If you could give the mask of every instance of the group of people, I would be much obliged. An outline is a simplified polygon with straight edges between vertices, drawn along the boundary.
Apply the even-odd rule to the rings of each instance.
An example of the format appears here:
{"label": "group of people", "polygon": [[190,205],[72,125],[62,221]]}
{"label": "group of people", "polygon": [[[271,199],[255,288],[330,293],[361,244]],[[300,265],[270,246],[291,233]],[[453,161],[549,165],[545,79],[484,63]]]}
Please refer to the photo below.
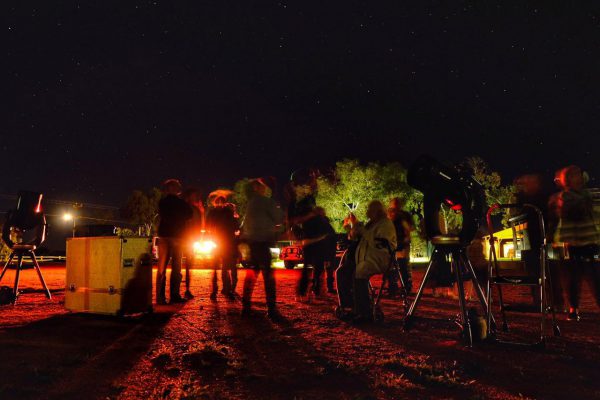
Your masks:
{"label": "group of people", "polygon": [[[376,274],[385,273],[388,284],[388,292],[392,297],[398,292],[400,275],[408,292],[412,291],[412,273],[409,262],[410,238],[415,226],[412,215],[402,209],[405,203],[399,198],[393,198],[387,210],[381,201],[375,200],[369,203],[367,210],[367,223],[362,223],[351,211],[343,223],[349,244],[339,264],[336,258],[336,234],[327,217],[323,208],[318,206],[315,199],[316,181],[309,171],[307,173],[295,173],[286,188],[288,201],[287,214],[287,223],[294,238],[301,240],[304,259],[304,265],[298,287],[298,295],[301,300],[306,300],[310,274],[312,269],[312,294],[316,296],[321,295],[322,275],[326,274],[327,291],[338,295],[340,308],[345,312],[337,314],[356,323],[369,320],[372,314],[369,287],[369,278]],[[392,256],[398,260],[400,269],[389,268]]]}
{"label": "group of people", "polygon": [[[238,245],[241,241],[248,247],[250,256],[248,262],[252,267],[246,275],[242,293],[243,315],[250,314],[251,298],[257,275],[263,272],[269,317],[275,319],[280,317],[276,307],[275,296],[275,283],[271,269],[271,256],[270,249],[275,243],[283,222],[283,214],[280,207],[269,195],[270,189],[263,179],[252,180],[249,185],[249,197],[243,222],[241,224],[234,205],[227,202],[226,195],[218,195],[213,198],[206,213],[198,190],[190,189],[183,191],[181,183],[175,179],[170,179],[163,182],[162,189],[164,194],[158,205],[159,220],[157,245],[158,261],[156,280],[156,302],[160,305],[166,304],[166,273],[169,262],[171,266],[169,299],[171,304],[182,303],[194,297],[190,291],[190,268],[194,260],[193,243],[207,232],[219,244],[214,250],[213,259],[215,270],[212,281],[211,299],[216,300],[218,292],[218,281],[216,269],[220,265],[222,285],[221,293],[228,298],[236,299],[237,277]],[[182,276],[182,260],[185,255],[186,289],[184,296],[180,295]]]}
{"label": "group of people", "polygon": [[[236,299],[238,247],[243,243],[249,268],[245,276],[242,295],[242,316],[251,314],[251,299],[257,276],[262,272],[265,288],[268,316],[273,319],[281,318],[276,306],[276,287],[271,265],[271,249],[284,230],[302,245],[304,265],[297,287],[297,299],[307,302],[311,296],[322,296],[324,274],[327,292],[338,296],[342,318],[358,322],[369,320],[372,314],[368,280],[375,274],[387,273],[388,293],[394,296],[400,280],[409,294],[412,290],[412,273],[409,261],[411,234],[415,229],[413,216],[404,210],[405,203],[399,198],[392,199],[387,209],[382,202],[375,200],[368,204],[367,221],[361,222],[351,211],[343,222],[349,244],[340,263],[336,258],[337,236],[323,208],[318,206],[315,199],[316,181],[310,174],[295,174],[286,188],[286,214],[272,196],[274,184],[265,179],[255,179],[249,182],[248,201],[241,223],[233,205],[223,196],[216,196],[209,205],[206,218],[199,191],[191,189],[184,192],[178,180],[170,179],[163,183],[164,196],[159,205],[158,252],[159,256],[156,289],[157,304],[165,304],[166,268],[171,259],[170,302],[177,303],[193,297],[189,289],[190,279],[189,268],[193,259],[191,240],[200,236],[200,232],[207,231],[219,242],[215,253],[215,266],[221,266],[222,294],[231,299]],[[578,166],[569,166],[559,171],[555,179],[560,191],[552,195],[546,194],[539,175],[524,175],[515,181],[515,202],[532,204],[542,210],[548,241],[570,258],[570,263],[562,268],[551,268],[554,303],[560,309],[563,305],[563,285],[567,290],[569,304],[568,319],[579,320],[579,304],[582,278],[587,276],[595,292],[596,301],[600,307],[600,273],[594,263],[600,243],[600,235],[596,228],[591,194],[586,190],[586,175]],[[533,274],[539,274],[540,251],[543,239],[535,228],[540,223],[531,211],[519,210],[528,214],[528,247],[522,251],[522,258],[528,271]],[[186,289],[184,297],[180,296],[182,255],[186,257]],[[218,292],[217,275],[214,271],[211,299],[215,300]],[[388,269],[393,256],[399,268]]]}
{"label": "group of people", "polygon": [[[244,281],[241,299],[243,316],[250,314],[252,294],[258,274],[263,273],[268,314],[271,319],[281,318],[276,306],[276,286],[271,267],[271,249],[287,226],[292,239],[301,243],[304,261],[297,289],[299,301],[310,301],[311,296],[320,296],[324,290],[323,275],[326,275],[326,291],[331,294],[339,293],[340,303],[358,311],[368,300],[368,278],[370,273],[377,273],[377,265],[388,262],[390,256],[397,256],[401,261],[401,272],[405,283],[413,285],[408,262],[408,250],[410,243],[410,233],[414,228],[411,215],[402,210],[402,202],[398,199],[393,200],[387,213],[382,203],[376,200],[369,205],[367,224],[360,223],[354,215],[350,214],[344,226],[350,240],[350,247],[344,259],[356,258],[357,262],[345,262],[340,269],[336,258],[337,235],[324,210],[316,205],[314,180],[303,181],[298,178],[287,186],[288,198],[286,215],[273,197],[269,182],[263,179],[256,179],[249,182],[244,218],[240,222],[234,205],[228,203],[226,197],[217,195],[209,203],[206,213],[198,190],[192,189],[183,191],[181,183],[175,179],[165,181],[162,187],[164,194],[158,206],[159,221],[157,245],[158,251],[158,264],[156,280],[156,304],[166,304],[166,272],[169,261],[171,266],[170,287],[170,303],[180,303],[192,298],[189,271],[194,259],[193,242],[207,232],[218,243],[213,260],[215,268],[212,279],[211,299],[216,300],[218,292],[218,279],[216,270],[220,265],[223,295],[230,299],[236,299],[238,248],[243,246],[247,253],[245,262],[249,265]],[[398,290],[398,272],[394,270],[388,277],[391,295]],[[186,288],[184,296],[180,295],[182,276],[182,257],[186,261]],[[396,254],[391,254],[378,243],[370,243],[384,236]],[[368,316],[357,312],[356,318]],[[335,284],[336,274],[339,282]]]}

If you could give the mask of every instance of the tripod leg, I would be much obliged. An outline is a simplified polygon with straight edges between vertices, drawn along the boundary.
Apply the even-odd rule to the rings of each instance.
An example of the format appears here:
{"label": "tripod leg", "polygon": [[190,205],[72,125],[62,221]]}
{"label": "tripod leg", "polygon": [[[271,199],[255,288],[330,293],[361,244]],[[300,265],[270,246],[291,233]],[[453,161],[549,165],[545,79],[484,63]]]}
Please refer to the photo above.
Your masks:
{"label": "tripod leg", "polygon": [[5,274],[8,268],[8,267],[14,258],[16,253],[12,252],[11,253],[8,260],[4,266],[1,274],[0,275],[0,281],[1,281]]}
{"label": "tripod leg", "polygon": [[461,262],[460,253],[453,252],[452,255],[451,265],[454,269],[459,292],[458,294],[459,298],[459,302],[461,310],[461,317],[463,325],[463,331],[467,342],[469,346],[472,346],[472,333],[467,311],[466,301],[465,298],[463,280],[461,268]]}
{"label": "tripod leg", "polygon": [[405,300],[408,295],[404,279],[400,270],[400,267],[397,260],[395,260],[394,263],[394,268],[397,270],[401,287],[401,297]]}
{"label": "tripod leg", "polygon": [[415,298],[406,314],[405,319],[405,327],[408,327],[409,322],[412,317],[421,298],[425,287],[430,275],[431,270],[434,262],[435,252],[435,248],[428,266],[418,291]]}
{"label": "tripod leg", "polygon": [[492,319],[492,301],[491,290],[492,268],[492,256],[493,248],[491,248],[490,251],[488,264],[487,275],[486,287],[486,291],[488,310],[487,326],[488,328],[487,334],[489,336],[495,333],[495,326],[493,330],[491,321]]}
{"label": "tripod leg", "polygon": [[461,252],[461,257],[463,262],[467,267],[472,277],[472,281],[475,287],[475,290],[479,299],[481,305],[485,314],[486,320],[490,320],[487,322],[495,324],[494,318],[490,314],[490,310],[486,299],[482,289],[476,276],[474,268],[467,255]]}
{"label": "tripod leg", "polygon": [[46,284],[39,265],[36,259],[35,254],[33,251],[29,253],[32,260],[35,268],[39,278],[45,291],[46,297],[51,300],[51,294]]}
{"label": "tripod leg", "polygon": [[17,299],[18,295],[18,289],[19,285],[20,273],[22,268],[23,260],[23,255],[19,253],[18,258],[16,273],[13,292],[14,293],[14,297],[13,304],[16,304]]}

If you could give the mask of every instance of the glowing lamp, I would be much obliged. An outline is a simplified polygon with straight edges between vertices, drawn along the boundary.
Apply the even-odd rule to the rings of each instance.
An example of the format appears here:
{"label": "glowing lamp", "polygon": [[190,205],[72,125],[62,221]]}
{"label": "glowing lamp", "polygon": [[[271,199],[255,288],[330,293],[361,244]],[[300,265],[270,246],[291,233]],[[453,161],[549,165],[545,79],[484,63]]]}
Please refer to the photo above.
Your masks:
{"label": "glowing lamp", "polygon": [[216,243],[210,240],[206,240],[202,241],[198,241],[193,243],[193,248],[195,252],[206,255],[211,253],[217,246]]}

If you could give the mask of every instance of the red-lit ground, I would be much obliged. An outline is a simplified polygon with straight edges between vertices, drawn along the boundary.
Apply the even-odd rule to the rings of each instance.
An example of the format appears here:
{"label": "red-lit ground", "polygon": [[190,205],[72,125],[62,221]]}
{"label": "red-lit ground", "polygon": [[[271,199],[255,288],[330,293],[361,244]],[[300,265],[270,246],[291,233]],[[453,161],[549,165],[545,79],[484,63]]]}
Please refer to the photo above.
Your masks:
{"label": "red-lit ground", "polygon": [[[527,398],[559,399],[568,398],[600,398],[600,347],[600,316],[586,289],[581,323],[569,323],[560,315],[563,337],[551,340],[546,351],[518,348],[496,344],[480,344],[468,349],[458,342],[456,329],[446,320],[454,316],[457,306],[453,300],[425,297],[420,315],[441,319],[420,321],[409,334],[401,330],[401,310],[396,301],[383,300],[386,322],[381,326],[352,326],[333,318],[334,297],[326,297],[309,304],[294,302],[294,289],[299,271],[277,270],[278,304],[287,322],[275,325],[264,317],[262,281],[258,282],[255,299],[257,314],[249,320],[239,318],[240,304],[220,298],[215,304],[208,299],[210,271],[194,270],[193,291],[198,297],[181,307],[158,307],[155,314],[144,318],[122,320],[108,317],[68,313],[63,308],[64,267],[47,267],[43,271],[55,297],[50,302],[43,298],[34,271],[24,271],[22,285],[26,291],[16,306],[0,306],[0,398],[54,398],[91,399],[95,398],[280,399],[381,399],[428,398],[494,399]],[[525,336],[535,333],[539,322],[533,315],[522,314],[512,317],[514,331]],[[512,302],[520,300],[513,290],[508,296]],[[5,278],[4,285],[12,282],[12,270]]]}

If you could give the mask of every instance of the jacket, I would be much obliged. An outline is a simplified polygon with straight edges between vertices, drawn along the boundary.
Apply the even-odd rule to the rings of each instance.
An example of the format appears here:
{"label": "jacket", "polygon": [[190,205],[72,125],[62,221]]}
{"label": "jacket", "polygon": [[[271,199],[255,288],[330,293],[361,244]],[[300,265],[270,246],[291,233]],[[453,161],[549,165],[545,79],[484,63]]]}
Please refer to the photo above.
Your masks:
{"label": "jacket", "polygon": [[165,237],[180,238],[184,236],[187,227],[187,223],[193,216],[192,208],[185,201],[174,195],[167,195],[159,201],[158,211],[160,219],[158,231],[158,237]]}
{"label": "jacket", "polygon": [[558,211],[560,219],[556,234],[555,241],[565,243],[571,246],[577,246],[598,245],[600,242],[600,237],[593,216],[593,205],[591,195],[587,190],[579,191],[571,190],[567,190],[560,193],[558,200]]}
{"label": "jacket", "polygon": [[246,209],[244,220],[242,224],[242,239],[251,242],[273,242],[276,240],[278,231],[283,221],[283,214],[281,210],[273,199],[259,195],[254,195],[248,202]]}
{"label": "jacket", "polygon": [[390,244],[392,249],[395,249],[397,245],[397,240],[395,227],[392,221],[384,217],[382,220],[375,222],[369,222],[365,227],[356,252],[356,279],[367,279],[376,274],[383,273],[389,268],[390,260],[390,253],[387,247],[375,239],[386,239]]}

